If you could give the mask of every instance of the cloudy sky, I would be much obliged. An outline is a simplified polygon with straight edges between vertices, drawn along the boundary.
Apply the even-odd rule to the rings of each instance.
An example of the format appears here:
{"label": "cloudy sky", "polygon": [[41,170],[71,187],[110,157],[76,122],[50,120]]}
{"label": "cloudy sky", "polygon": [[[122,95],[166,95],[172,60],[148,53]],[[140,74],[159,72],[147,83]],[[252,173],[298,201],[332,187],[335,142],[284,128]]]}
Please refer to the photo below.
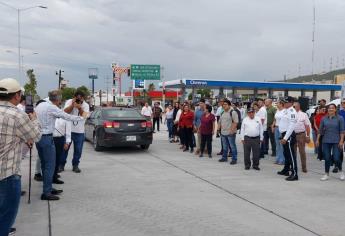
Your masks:
{"label": "cloudy sky", "polygon": [[[71,86],[90,85],[88,78],[88,67],[99,67],[99,79],[96,83],[96,89],[106,88],[105,76],[111,77],[110,65],[113,61],[125,66],[132,64],[161,64],[164,68],[164,80],[170,80],[184,77],[200,79],[254,80],[261,81],[282,79],[285,73],[290,77],[311,73],[312,30],[313,14],[313,0],[131,0],[34,0],[30,1],[18,0],[0,0],[16,7],[23,8],[35,5],[46,5],[48,9],[33,9],[22,13],[22,46],[25,69],[34,68],[38,78],[40,95],[45,95],[47,91],[57,87],[56,70],[63,69],[65,78],[70,81]],[[330,69],[330,58],[333,58],[333,68],[343,67],[345,54],[345,0],[316,0],[316,42],[315,71],[319,72]],[[0,77],[18,77],[17,40],[17,16],[15,11],[0,4]]]}

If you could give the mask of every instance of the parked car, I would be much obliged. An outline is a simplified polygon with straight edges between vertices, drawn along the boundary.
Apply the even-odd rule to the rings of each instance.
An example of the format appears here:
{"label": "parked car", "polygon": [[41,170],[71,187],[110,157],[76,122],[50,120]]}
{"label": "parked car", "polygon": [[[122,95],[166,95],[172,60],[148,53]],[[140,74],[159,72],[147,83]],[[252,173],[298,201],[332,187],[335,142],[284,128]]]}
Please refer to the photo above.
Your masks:
{"label": "parked car", "polygon": [[100,151],[105,147],[132,146],[139,146],[143,149],[148,149],[152,141],[153,137],[152,122],[145,117],[141,115],[139,111],[133,108],[121,107],[101,107],[103,108],[98,108],[90,115],[85,124],[85,133],[86,139],[93,143],[94,148],[96,151]]}

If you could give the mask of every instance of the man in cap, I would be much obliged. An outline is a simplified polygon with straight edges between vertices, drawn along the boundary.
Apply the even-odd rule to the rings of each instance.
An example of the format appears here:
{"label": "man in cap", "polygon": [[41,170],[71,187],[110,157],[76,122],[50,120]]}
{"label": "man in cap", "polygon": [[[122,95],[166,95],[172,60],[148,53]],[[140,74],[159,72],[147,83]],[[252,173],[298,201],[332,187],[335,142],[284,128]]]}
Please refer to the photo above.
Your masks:
{"label": "man in cap", "polygon": [[38,141],[41,135],[38,122],[35,113],[32,113],[28,115],[16,107],[19,103],[21,99],[21,88],[18,82],[13,79],[9,78],[7,79],[0,80],[0,165],[0,235],[8,235],[17,215],[21,192],[21,177],[20,168],[22,156],[22,149],[23,145],[27,145],[32,146],[34,142]]}
{"label": "man in cap", "polygon": [[241,141],[243,145],[244,151],[244,156],[245,170],[250,170],[251,165],[250,155],[252,151],[253,159],[252,157],[253,163],[253,169],[260,170],[259,166],[260,152],[260,144],[263,140],[263,126],[261,121],[259,117],[255,116],[255,111],[251,106],[247,112],[247,117],[243,121],[241,127]]}
{"label": "man in cap", "polygon": [[[296,139],[295,128],[297,121],[297,115],[296,111],[293,107],[294,98],[289,96],[283,99],[285,109],[282,116],[281,120],[279,124],[279,129],[281,136],[280,141],[283,146],[284,151],[285,162],[283,170],[279,171],[278,174],[288,176],[286,179],[288,181],[297,181],[298,179],[296,155],[295,149]],[[291,174],[289,173],[291,170]]]}

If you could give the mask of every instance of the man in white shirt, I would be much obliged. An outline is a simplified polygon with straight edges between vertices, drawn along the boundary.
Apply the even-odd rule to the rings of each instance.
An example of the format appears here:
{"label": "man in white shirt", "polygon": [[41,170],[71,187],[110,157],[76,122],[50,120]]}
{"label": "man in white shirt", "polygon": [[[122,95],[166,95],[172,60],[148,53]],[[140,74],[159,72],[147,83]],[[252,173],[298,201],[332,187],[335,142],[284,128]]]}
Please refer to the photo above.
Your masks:
{"label": "man in white shirt", "polygon": [[[72,122],[71,129],[71,139],[74,145],[74,150],[72,162],[73,168],[73,172],[77,173],[81,172],[79,165],[82,153],[85,136],[85,120],[76,122]],[[64,111],[69,114],[75,115],[86,114],[88,115],[90,111],[90,108],[87,102],[84,100],[85,96],[84,92],[77,90],[75,94],[73,99],[71,99],[66,102]],[[66,151],[66,156],[68,156],[69,147]]]}
{"label": "man in white shirt", "polygon": [[[256,116],[260,119],[263,126],[264,137],[268,136],[267,131],[267,113],[266,108],[264,104],[264,100],[261,98],[258,99],[258,104],[259,110],[256,114]],[[263,141],[261,144],[261,149],[260,158],[264,158],[264,155],[267,154],[268,154],[268,148],[267,148],[265,143]],[[265,141],[265,138],[264,139]]]}
{"label": "man in white shirt", "polygon": [[260,170],[259,166],[260,152],[260,144],[263,140],[263,126],[261,120],[255,115],[255,111],[253,108],[249,108],[247,112],[247,117],[243,121],[241,127],[241,142],[243,143],[244,151],[244,158],[245,170],[249,170],[251,166],[250,154],[253,153],[252,155],[253,165],[253,169]]}
{"label": "man in white shirt", "polygon": [[300,103],[296,102],[295,101],[294,106],[294,107],[297,113],[296,120],[297,118],[297,122],[294,130],[296,134],[296,139],[295,150],[297,150],[297,146],[299,151],[301,161],[302,171],[305,173],[307,173],[305,144],[310,142],[310,138],[311,124],[307,114],[301,110]]}
{"label": "man in white shirt", "polygon": [[54,196],[60,194],[63,190],[57,190],[52,188],[53,176],[54,176],[55,164],[56,152],[53,137],[53,133],[55,129],[55,122],[57,118],[61,118],[75,122],[79,122],[84,120],[85,114],[81,113],[80,112],[80,116],[69,115],[57,107],[61,105],[61,96],[59,91],[50,91],[49,94],[49,101],[40,103],[35,109],[42,131],[42,136],[39,142],[36,143],[36,146],[41,163],[41,167],[43,175],[43,192],[41,196],[41,200],[59,200],[59,197]]}
{"label": "man in white shirt", "polygon": [[141,111],[141,114],[146,117],[151,119],[152,117],[152,112],[153,114],[152,108],[148,105],[147,101]]}
{"label": "man in white shirt", "polygon": [[[296,111],[293,107],[294,98],[289,96],[283,99],[284,104],[284,108],[283,114],[279,123],[279,132],[281,133],[281,137],[280,142],[283,146],[284,152],[285,162],[283,170],[279,171],[278,174],[280,175],[289,176],[285,179],[288,181],[298,181],[298,171],[296,157],[296,153],[294,148],[296,141],[295,126],[297,121],[296,116],[297,116]],[[291,170],[291,175],[290,173]]]}
{"label": "man in white shirt", "polygon": [[59,179],[59,177],[58,173],[60,172],[62,164],[64,166],[67,160],[63,158],[67,156],[65,155],[64,154],[65,150],[68,150],[69,146],[71,142],[71,122],[60,118],[56,120],[55,125],[55,129],[53,133],[53,137],[56,151],[56,162],[53,180],[53,183],[58,184],[63,184],[64,182]]}

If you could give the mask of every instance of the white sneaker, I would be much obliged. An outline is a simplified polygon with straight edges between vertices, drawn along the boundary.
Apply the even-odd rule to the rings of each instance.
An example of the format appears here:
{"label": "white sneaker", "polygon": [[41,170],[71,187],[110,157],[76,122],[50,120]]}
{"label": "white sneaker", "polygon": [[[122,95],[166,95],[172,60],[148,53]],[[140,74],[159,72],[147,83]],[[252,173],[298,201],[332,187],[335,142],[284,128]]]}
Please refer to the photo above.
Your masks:
{"label": "white sneaker", "polygon": [[326,174],[319,180],[324,181],[325,181],[329,179],[329,176]]}
{"label": "white sneaker", "polygon": [[340,174],[340,180],[343,181],[345,180],[345,176],[344,172],[341,171]]}

